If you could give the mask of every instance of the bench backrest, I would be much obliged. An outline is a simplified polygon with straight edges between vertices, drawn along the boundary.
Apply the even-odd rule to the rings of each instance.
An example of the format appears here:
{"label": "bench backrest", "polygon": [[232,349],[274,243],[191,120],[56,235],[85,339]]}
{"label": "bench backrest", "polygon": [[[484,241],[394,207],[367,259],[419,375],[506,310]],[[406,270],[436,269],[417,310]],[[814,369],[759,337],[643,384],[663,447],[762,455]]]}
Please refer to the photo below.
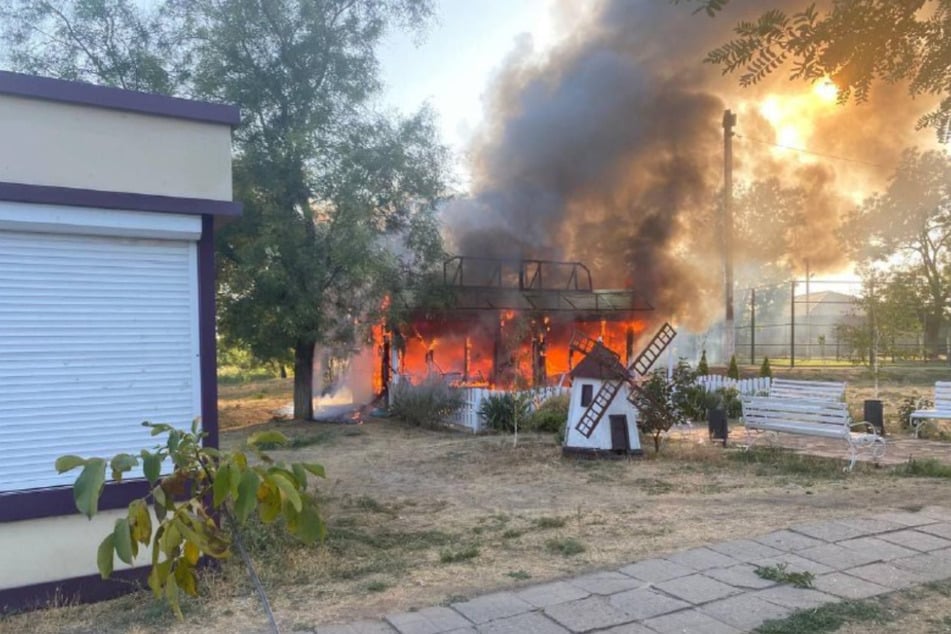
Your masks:
{"label": "bench backrest", "polygon": [[742,397],[744,423],[751,426],[762,427],[769,427],[770,423],[809,426],[824,426],[844,428],[843,433],[847,433],[850,428],[851,419],[846,403],[826,400],[780,399],[769,397]]}
{"label": "bench backrest", "polygon": [[944,382],[938,381],[935,385],[934,405],[936,410],[951,410],[951,382]]}
{"label": "bench backrest", "polygon": [[777,378],[772,381],[769,391],[769,396],[773,398],[783,398],[839,401],[843,400],[846,386],[845,382],[830,382],[781,379]]}

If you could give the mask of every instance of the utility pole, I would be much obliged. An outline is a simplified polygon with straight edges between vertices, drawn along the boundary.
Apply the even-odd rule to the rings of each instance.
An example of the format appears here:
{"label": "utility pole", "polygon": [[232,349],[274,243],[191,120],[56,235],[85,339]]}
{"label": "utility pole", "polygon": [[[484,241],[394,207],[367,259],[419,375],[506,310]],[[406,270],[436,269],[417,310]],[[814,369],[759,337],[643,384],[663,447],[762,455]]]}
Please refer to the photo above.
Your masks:
{"label": "utility pole", "polygon": [[723,337],[723,347],[724,361],[728,362],[735,353],[735,342],[733,294],[733,260],[732,256],[733,242],[733,226],[732,203],[733,196],[732,169],[733,165],[732,154],[732,147],[733,129],[737,121],[737,116],[728,109],[724,111],[722,123],[724,132],[724,186],[723,215],[721,224],[723,233],[722,238],[725,296],[725,319]]}

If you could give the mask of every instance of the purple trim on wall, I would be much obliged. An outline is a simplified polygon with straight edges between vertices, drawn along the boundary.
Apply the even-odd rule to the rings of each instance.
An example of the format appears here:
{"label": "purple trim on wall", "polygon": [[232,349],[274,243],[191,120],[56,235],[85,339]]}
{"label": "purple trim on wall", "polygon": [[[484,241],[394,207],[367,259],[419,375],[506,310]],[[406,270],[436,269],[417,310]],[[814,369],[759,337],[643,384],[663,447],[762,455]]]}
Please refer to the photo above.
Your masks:
{"label": "purple trim on wall", "polygon": [[198,244],[198,283],[199,335],[201,390],[201,411],[203,431],[207,434],[204,440],[205,446],[218,447],[218,411],[216,349],[216,304],[214,229],[214,217],[206,215],[203,219],[202,236]]}
{"label": "purple trim on wall", "polygon": [[[71,486],[0,493],[0,523],[38,518],[78,514]],[[105,485],[99,504],[99,510],[123,508],[132,500],[146,495],[150,488],[147,481],[142,478],[120,483],[109,483]]]}
{"label": "purple trim on wall", "polygon": [[78,104],[136,113],[236,126],[240,123],[240,112],[236,106],[190,100],[150,93],[131,91],[117,88],[10,72],[0,70],[0,94],[73,104]]}
{"label": "purple trim on wall", "polygon": [[242,203],[207,199],[176,197],[105,191],[4,182],[0,181],[0,200],[27,203],[157,212],[222,216],[239,216],[242,209]]}
{"label": "purple trim on wall", "polygon": [[97,574],[9,589],[0,589],[0,614],[15,611],[25,611],[46,608],[53,599],[61,603],[65,599],[71,602],[88,602],[101,601],[130,593],[144,587],[150,568],[146,567],[127,569],[114,572],[109,580],[104,580]]}

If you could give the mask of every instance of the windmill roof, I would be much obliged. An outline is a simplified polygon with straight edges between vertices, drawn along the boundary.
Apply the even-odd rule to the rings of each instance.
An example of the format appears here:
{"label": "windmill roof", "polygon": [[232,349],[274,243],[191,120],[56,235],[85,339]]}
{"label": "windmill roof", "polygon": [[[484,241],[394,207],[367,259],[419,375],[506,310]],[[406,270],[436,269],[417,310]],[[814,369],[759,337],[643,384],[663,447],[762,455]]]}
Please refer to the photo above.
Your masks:
{"label": "windmill roof", "polygon": [[620,361],[617,355],[601,343],[597,343],[585,357],[570,372],[571,378],[589,378],[603,380],[616,380],[627,376],[627,370]]}

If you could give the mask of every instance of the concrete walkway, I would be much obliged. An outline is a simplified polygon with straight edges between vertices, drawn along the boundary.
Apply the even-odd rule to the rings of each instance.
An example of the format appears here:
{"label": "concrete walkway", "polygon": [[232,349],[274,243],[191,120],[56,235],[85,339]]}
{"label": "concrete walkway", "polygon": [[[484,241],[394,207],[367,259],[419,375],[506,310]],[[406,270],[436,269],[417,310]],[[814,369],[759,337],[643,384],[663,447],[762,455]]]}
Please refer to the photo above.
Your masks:
{"label": "concrete walkway", "polygon": [[[783,618],[795,611],[845,599],[861,599],[951,577],[951,509],[928,506],[917,513],[893,512],[873,516],[803,524],[748,539],[727,541],[638,562],[621,568],[477,597],[472,600],[386,616],[382,621],[365,621],[317,628],[317,634],[473,634],[543,634],[597,632],[640,634],[687,632],[725,634],[748,631],[769,619]],[[754,573],[755,565],[767,566],[785,563],[787,572],[806,571],[814,573],[814,589],[801,589],[764,580]]]}

